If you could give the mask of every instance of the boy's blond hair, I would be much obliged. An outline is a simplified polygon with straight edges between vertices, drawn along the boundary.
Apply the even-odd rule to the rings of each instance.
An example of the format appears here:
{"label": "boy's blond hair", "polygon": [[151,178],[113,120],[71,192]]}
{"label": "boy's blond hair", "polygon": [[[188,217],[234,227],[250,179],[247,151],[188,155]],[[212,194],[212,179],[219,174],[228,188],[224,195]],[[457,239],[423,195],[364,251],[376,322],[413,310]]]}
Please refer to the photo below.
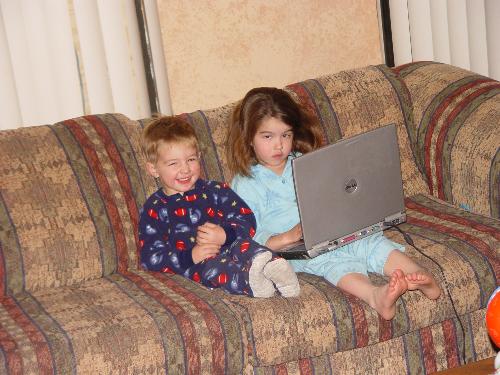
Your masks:
{"label": "boy's blond hair", "polygon": [[147,161],[154,164],[158,158],[158,148],[161,143],[186,143],[187,145],[195,147],[199,152],[199,146],[195,132],[192,126],[187,122],[179,117],[171,116],[166,116],[153,119],[144,129],[142,133],[142,148]]}

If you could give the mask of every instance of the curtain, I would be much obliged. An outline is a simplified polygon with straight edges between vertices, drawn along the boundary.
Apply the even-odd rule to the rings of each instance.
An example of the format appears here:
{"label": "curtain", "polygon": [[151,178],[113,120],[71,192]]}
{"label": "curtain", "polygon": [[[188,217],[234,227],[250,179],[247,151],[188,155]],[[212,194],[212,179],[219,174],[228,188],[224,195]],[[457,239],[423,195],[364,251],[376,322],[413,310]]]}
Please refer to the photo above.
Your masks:
{"label": "curtain", "polygon": [[500,80],[500,44],[499,40],[500,30],[500,0],[390,0],[389,2],[395,65],[399,65],[413,61],[429,60],[452,64],[495,79]]}
{"label": "curtain", "polygon": [[[142,48],[135,4],[133,0],[0,0],[0,73],[3,81],[0,87],[0,129],[52,123],[69,118],[94,113],[119,112],[133,119],[149,117],[151,113],[146,81]],[[170,107],[162,47],[155,1],[150,0],[138,2],[144,4],[150,26],[157,29],[146,30],[155,65],[160,108],[162,112],[168,114]]]}

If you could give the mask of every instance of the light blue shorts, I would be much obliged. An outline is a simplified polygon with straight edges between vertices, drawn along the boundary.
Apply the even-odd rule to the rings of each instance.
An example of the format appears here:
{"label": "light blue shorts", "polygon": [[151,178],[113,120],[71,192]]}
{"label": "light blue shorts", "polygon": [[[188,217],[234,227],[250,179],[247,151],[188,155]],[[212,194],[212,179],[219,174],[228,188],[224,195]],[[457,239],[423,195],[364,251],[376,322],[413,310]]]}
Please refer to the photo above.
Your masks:
{"label": "light blue shorts", "polygon": [[290,263],[296,272],[305,272],[324,277],[332,284],[337,285],[338,281],[344,276],[350,273],[360,273],[366,275],[370,272],[383,274],[384,267],[390,253],[395,249],[404,252],[404,246],[387,239],[382,232],[378,232],[369,236],[344,246],[311,259],[303,260],[290,260]]}

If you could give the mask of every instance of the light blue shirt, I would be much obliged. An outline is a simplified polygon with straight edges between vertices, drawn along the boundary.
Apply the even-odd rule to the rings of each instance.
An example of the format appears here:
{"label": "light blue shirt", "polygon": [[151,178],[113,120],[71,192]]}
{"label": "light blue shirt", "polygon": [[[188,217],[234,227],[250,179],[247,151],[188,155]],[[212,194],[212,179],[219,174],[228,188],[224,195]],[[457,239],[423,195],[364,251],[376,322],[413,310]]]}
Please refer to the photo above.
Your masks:
{"label": "light blue shirt", "polygon": [[272,235],[279,234],[287,231],[300,222],[300,220],[294,187],[291,160],[296,156],[290,155],[287,160],[285,167],[281,175],[278,175],[269,169],[259,164],[252,166],[250,170],[252,176],[246,177],[237,174],[232,181],[232,188],[247,204],[251,208],[255,215],[257,223],[257,228],[254,240],[263,245],[265,244]]}

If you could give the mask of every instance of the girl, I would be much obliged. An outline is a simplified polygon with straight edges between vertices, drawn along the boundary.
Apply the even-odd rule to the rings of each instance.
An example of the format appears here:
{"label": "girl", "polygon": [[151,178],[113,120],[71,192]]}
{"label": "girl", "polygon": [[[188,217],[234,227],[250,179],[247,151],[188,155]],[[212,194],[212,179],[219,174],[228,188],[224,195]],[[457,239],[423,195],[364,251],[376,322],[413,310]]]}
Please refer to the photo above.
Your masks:
{"label": "girl", "polygon": [[[257,222],[255,240],[273,250],[277,250],[300,239],[302,235],[292,176],[291,159],[318,148],[321,144],[321,134],[318,126],[292,98],[288,93],[280,89],[263,87],[250,90],[234,111],[228,142],[229,167],[235,175],[232,184],[234,191],[243,198],[255,214]],[[403,246],[391,241],[380,232],[311,259],[289,261],[296,272],[307,272],[324,277],[333,284],[365,301],[385,319],[390,320],[395,316],[397,299],[408,290],[419,290],[430,299],[437,299],[441,291],[433,276],[405,255]],[[388,283],[381,286],[374,286],[368,277],[368,272],[375,272],[389,277]]]}

